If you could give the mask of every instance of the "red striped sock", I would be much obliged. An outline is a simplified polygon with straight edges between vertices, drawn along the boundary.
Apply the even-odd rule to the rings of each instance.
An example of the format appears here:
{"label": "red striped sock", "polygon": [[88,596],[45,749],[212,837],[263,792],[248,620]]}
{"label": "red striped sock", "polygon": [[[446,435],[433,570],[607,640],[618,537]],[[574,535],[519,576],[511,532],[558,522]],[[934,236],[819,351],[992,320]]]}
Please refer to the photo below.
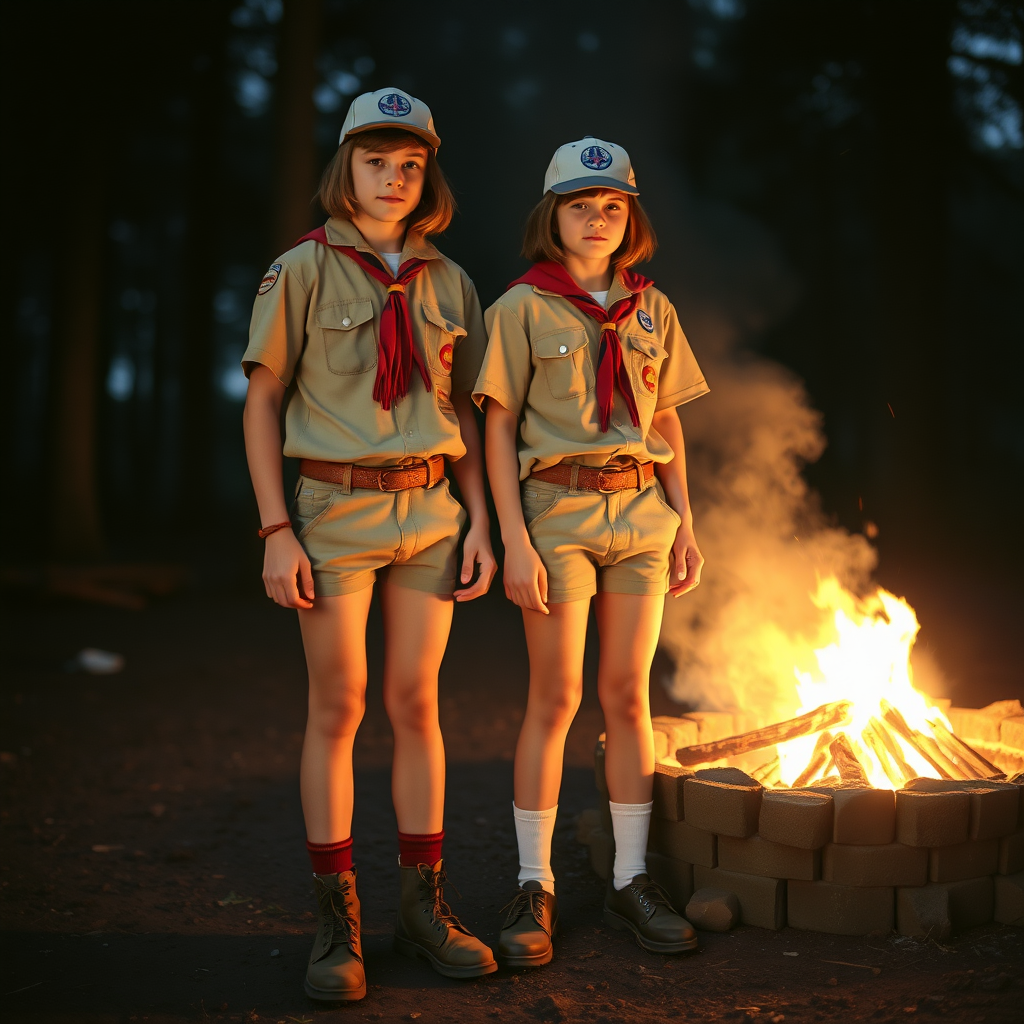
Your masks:
{"label": "red striped sock", "polygon": [[427,864],[432,866],[441,860],[444,831],[433,834],[414,834],[398,833],[400,853],[400,865],[404,867],[415,867],[419,864]]}
{"label": "red striped sock", "polygon": [[319,875],[330,874],[353,870],[352,849],[354,840],[350,837],[339,842],[324,844],[313,843],[307,840],[306,845],[314,872]]}

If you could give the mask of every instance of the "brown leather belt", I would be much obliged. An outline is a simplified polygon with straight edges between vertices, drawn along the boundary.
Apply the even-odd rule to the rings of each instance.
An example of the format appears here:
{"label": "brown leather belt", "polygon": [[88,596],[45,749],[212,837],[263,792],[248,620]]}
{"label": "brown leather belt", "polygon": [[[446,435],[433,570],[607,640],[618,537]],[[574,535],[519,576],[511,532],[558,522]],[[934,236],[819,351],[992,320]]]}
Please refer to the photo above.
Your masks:
{"label": "brown leather belt", "polygon": [[[654,474],[653,462],[644,462],[633,466],[595,468],[563,463],[532,473],[530,478],[583,490],[606,491],[614,491],[626,489],[640,489],[644,482],[651,480]],[[576,474],[575,483],[573,480],[574,470]]]}
{"label": "brown leather belt", "polygon": [[418,464],[394,467],[366,467],[358,464],[329,462],[306,459],[300,460],[300,474],[311,479],[338,484],[342,486],[394,492],[419,487],[431,487],[444,477],[444,457],[438,454]]}

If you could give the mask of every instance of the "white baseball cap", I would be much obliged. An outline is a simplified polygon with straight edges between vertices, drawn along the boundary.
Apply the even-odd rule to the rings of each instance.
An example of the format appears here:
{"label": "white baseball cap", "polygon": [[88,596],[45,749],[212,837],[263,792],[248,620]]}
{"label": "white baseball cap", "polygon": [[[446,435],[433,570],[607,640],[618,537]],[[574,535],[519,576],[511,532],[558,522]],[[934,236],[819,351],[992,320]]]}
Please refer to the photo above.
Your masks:
{"label": "white baseball cap", "polygon": [[586,135],[581,141],[565,144],[557,149],[550,162],[545,175],[543,193],[564,194],[586,189],[599,188],[611,188],[633,195],[639,195],[629,157],[623,147]]}
{"label": "white baseball cap", "polygon": [[340,134],[339,145],[352,135],[377,128],[397,128],[408,131],[423,139],[436,150],[441,142],[435,131],[431,113],[426,104],[396,87],[386,87],[376,91],[364,93],[354,98],[349,108]]}

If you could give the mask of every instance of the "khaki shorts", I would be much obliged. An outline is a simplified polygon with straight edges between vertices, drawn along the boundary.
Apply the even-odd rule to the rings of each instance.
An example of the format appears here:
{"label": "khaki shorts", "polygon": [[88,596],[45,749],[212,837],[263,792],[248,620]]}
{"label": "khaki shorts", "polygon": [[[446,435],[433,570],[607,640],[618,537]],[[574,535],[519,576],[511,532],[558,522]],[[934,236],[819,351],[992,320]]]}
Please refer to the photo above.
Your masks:
{"label": "khaki shorts", "polygon": [[467,514],[450,493],[446,478],[431,488],[417,487],[394,492],[357,488],[346,494],[339,485],[300,476],[291,518],[297,536],[311,561],[316,595],[333,596],[354,593],[374,584],[377,570],[387,568],[389,580],[396,585],[436,594],[451,595],[455,589],[458,543]]}
{"label": "khaki shorts", "polygon": [[625,490],[612,492],[572,491],[566,486],[527,478],[521,489],[523,511],[530,537],[547,570],[549,603],[564,603],[591,597],[599,591],[640,595],[665,595],[669,586],[669,557],[681,519],[667,503],[660,482],[654,480],[643,490]]}

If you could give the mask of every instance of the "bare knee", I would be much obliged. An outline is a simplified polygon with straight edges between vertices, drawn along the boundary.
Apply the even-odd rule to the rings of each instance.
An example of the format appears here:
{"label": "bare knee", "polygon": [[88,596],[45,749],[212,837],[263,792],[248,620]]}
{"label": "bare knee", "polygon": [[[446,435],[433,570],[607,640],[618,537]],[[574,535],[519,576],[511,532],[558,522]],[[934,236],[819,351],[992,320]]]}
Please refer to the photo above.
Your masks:
{"label": "bare knee", "polygon": [[581,687],[571,684],[562,686],[550,687],[531,686],[528,708],[528,716],[533,723],[548,731],[567,731],[580,707],[582,694]]}
{"label": "bare knee", "polygon": [[332,688],[324,692],[320,690],[311,690],[309,703],[308,728],[331,740],[348,739],[355,735],[365,711],[365,698],[364,691],[361,686],[355,693],[346,689]]}
{"label": "bare knee", "polygon": [[650,721],[649,701],[646,693],[638,680],[631,678],[624,678],[612,684],[601,687],[599,694],[601,704],[607,724],[618,724],[632,728]]}
{"label": "bare knee", "polygon": [[396,732],[403,732],[426,735],[438,729],[438,710],[436,696],[433,692],[400,692],[388,694],[385,700],[386,709],[393,728]]}

